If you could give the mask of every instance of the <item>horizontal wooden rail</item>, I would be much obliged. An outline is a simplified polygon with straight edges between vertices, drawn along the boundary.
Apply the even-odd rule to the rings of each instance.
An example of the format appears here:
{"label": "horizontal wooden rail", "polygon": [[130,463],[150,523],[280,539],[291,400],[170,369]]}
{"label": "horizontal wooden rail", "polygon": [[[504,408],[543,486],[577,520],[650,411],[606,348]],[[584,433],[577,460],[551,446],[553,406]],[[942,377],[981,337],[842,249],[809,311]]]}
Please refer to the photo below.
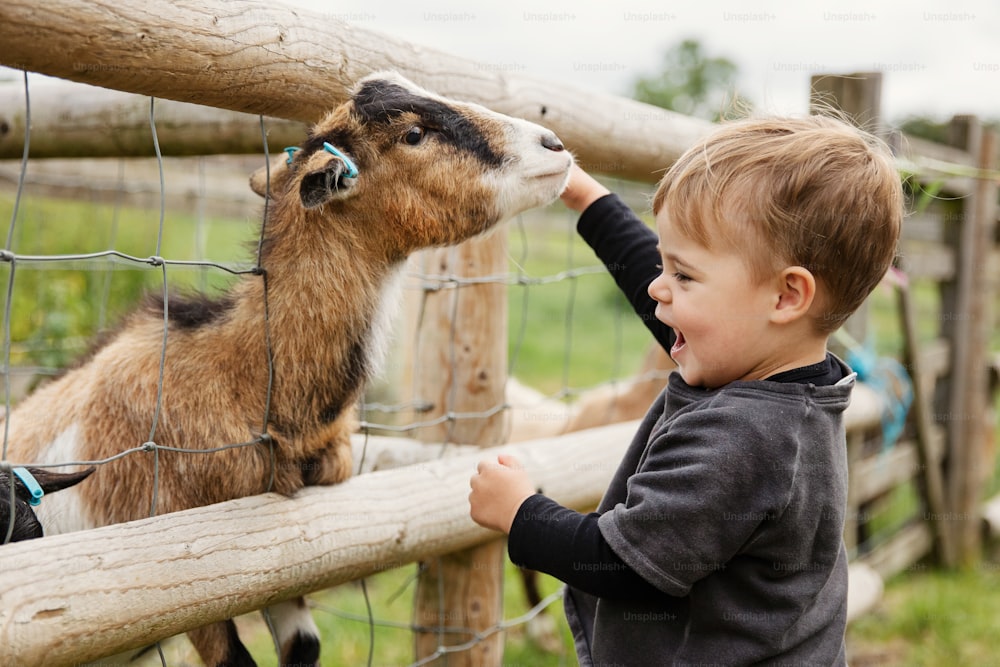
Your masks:
{"label": "horizontal wooden rail", "polygon": [[298,121],[315,122],[323,113],[344,100],[357,80],[372,71],[392,69],[443,95],[478,102],[503,113],[539,122],[553,129],[589,170],[651,182],[683,151],[712,128],[711,123],[619,97],[557,83],[509,75],[489,66],[345,23],[330,15],[296,9],[275,2],[222,0],[121,2],[62,0],[40,3],[33,0],[5,0],[0,6],[0,64],[113,89]]}
{"label": "horizontal wooden rail", "polygon": [[870,553],[864,554],[855,563],[866,565],[883,578],[887,579],[911,567],[931,552],[933,545],[933,533],[930,525],[924,521],[918,521],[907,525],[898,530],[886,543],[881,545]]}
{"label": "horizontal wooden rail", "polygon": [[[895,443],[888,451],[875,454],[858,462],[850,473],[857,487],[857,498],[859,502],[864,503],[879,497],[918,476],[922,466],[914,441],[907,440]],[[933,431],[934,441],[930,443],[935,462],[939,465],[944,453],[944,430],[939,427]]]}
{"label": "horizontal wooden rail", "polygon": [[265,494],[134,522],[6,545],[0,551],[0,665],[69,665],[138,647],[209,622],[243,614],[279,601],[478,544],[498,535],[474,525],[468,514],[468,482],[477,462],[505,450],[518,455],[549,496],[581,511],[597,504],[635,430],[636,423],[623,423],[557,438],[545,439],[360,475],[334,487],[305,489],[293,498]]}
{"label": "horizontal wooden rail", "polygon": [[[155,154],[150,125],[150,98],[123,92],[52,79],[46,80],[36,78],[29,81],[31,112],[30,154],[31,158],[76,157],[150,157]],[[194,156],[220,154],[263,154],[262,136],[259,116],[166,99],[157,99],[153,105],[161,154],[168,156]],[[24,86],[22,82],[0,84],[0,159],[20,159],[24,148],[26,111]],[[301,144],[307,127],[305,123],[273,118],[264,118],[270,152],[277,154],[284,146]]]}

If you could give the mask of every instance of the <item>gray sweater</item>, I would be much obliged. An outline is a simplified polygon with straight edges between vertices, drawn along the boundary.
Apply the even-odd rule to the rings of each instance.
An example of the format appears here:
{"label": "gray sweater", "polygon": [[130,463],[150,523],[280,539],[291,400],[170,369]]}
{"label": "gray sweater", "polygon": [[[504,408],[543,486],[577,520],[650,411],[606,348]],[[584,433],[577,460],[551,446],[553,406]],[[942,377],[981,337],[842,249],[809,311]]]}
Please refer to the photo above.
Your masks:
{"label": "gray sweater", "polygon": [[844,636],[846,621],[847,558],[842,539],[847,488],[846,447],[842,419],[855,379],[845,365],[845,380],[832,386],[762,381],[732,383],[716,390],[689,387],[676,373],[645,418],[597,511],[602,534],[620,559],[666,595],[641,601],[594,597],[572,587],[567,590],[566,610],[582,665],[845,665]]}

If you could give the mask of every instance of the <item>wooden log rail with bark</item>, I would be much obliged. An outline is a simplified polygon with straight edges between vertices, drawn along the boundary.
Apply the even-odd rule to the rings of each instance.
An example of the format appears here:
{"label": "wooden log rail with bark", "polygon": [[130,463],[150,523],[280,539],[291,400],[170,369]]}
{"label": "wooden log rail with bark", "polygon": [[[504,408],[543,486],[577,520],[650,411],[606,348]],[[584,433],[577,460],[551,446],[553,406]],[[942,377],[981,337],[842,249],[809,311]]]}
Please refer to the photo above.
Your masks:
{"label": "wooden log rail with bark", "polygon": [[98,86],[174,100],[309,123],[345,99],[356,80],[373,71],[391,69],[442,95],[480,103],[499,112],[537,122],[555,131],[589,170],[647,182],[655,181],[663,168],[712,127],[710,123],[623,98],[565,85],[509,75],[482,64],[342,22],[331,15],[295,9],[275,2],[206,0],[175,2],[171,0],[62,0],[40,3],[33,0],[5,0],[0,6],[0,64]]}
{"label": "wooden log rail with bark", "polygon": [[[477,526],[468,515],[469,479],[480,459],[505,451],[516,454],[553,499],[582,510],[596,506],[637,426],[633,421],[575,434],[571,437],[540,440],[363,474],[331,487],[308,487],[292,498],[265,494],[128,523],[9,544],[0,549],[0,665],[72,665],[141,646],[214,621],[229,618],[293,597],[497,539],[498,534]],[[439,455],[440,447],[422,446],[427,455]],[[394,442],[384,452],[400,447]]]}

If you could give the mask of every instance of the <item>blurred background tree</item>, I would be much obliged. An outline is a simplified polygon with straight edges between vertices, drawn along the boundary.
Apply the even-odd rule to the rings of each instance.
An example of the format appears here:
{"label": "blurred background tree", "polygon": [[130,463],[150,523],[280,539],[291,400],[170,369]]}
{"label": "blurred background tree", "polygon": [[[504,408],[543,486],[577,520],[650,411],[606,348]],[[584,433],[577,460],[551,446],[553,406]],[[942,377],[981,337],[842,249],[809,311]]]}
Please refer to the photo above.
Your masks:
{"label": "blurred background tree", "polygon": [[695,39],[686,39],[665,51],[661,72],[637,78],[633,87],[633,96],[636,100],[689,115],[713,121],[745,115],[751,107],[750,102],[738,94],[735,84],[739,68],[734,62],[724,57],[711,57],[705,53],[699,41]]}

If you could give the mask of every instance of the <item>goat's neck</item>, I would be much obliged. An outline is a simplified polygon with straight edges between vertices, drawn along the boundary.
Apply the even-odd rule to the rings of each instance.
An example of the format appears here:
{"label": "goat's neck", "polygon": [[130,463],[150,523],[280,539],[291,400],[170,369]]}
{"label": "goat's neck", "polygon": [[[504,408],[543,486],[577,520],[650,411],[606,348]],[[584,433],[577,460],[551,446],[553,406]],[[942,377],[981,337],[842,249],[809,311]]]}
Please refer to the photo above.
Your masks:
{"label": "goat's neck", "polygon": [[[327,236],[304,243],[299,238],[294,248],[273,242],[262,262],[266,275],[268,326],[275,370],[273,405],[282,417],[306,423],[329,420],[355,400],[382,354],[384,331],[387,327],[387,294],[393,292],[402,262],[394,262],[365,251],[365,245],[347,235]],[[251,299],[263,304],[264,282],[258,278],[253,283]]]}

